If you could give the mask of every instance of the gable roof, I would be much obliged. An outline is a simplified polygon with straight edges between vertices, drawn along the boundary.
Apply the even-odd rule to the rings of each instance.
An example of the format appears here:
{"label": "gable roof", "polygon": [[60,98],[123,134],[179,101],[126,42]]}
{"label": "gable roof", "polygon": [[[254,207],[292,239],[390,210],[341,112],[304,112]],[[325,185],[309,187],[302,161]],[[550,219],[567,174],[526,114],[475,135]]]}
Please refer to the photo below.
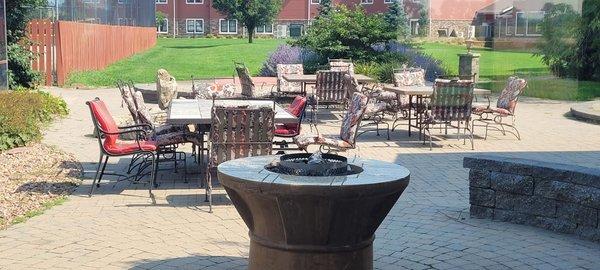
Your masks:
{"label": "gable roof", "polygon": [[430,16],[431,20],[473,20],[476,16],[477,11],[493,3],[496,0],[430,0]]}

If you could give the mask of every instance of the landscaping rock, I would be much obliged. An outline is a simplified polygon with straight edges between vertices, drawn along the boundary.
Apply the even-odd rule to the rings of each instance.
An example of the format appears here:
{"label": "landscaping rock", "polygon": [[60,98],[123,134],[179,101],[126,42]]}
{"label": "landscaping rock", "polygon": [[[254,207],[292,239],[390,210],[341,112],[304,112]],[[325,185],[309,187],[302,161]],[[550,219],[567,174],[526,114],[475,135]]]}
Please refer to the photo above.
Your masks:
{"label": "landscaping rock", "polygon": [[36,144],[29,146],[10,150],[0,154],[0,228],[8,227],[16,218],[26,215],[26,213],[44,208],[46,204],[55,200],[60,197],[71,194],[80,183],[83,174],[83,170],[79,162],[72,156],[54,148],[43,144]]}

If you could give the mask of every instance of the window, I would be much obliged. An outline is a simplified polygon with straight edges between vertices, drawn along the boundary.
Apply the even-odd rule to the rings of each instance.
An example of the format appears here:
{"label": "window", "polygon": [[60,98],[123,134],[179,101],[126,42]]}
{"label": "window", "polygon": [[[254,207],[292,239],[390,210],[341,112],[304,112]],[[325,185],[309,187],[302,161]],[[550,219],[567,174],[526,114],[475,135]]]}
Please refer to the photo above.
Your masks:
{"label": "window", "polygon": [[118,25],[128,25],[128,19],[126,18],[118,18]]}
{"label": "window", "polygon": [[158,4],[167,4],[167,1],[169,0],[155,0],[155,3]]}
{"label": "window", "polygon": [[394,2],[394,0],[384,0],[384,4],[385,3],[389,4]]}
{"label": "window", "polygon": [[224,19],[220,19],[219,22],[219,33],[222,34],[237,34],[237,20],[233,19],[228,19],[230,20]]}
{"label": "window", "polygon": [[311,0],[311,4],[316,4],[314,5],[320,4],[320,0]]}
{"label": "window", "polygon": [[506,36],[510,36],[512,35],[512,31],[513,27],[509,27],[509,19],[507,18],[505,22],[506,24],[506,28],[505,26],[506,32]]}
{"label": "window", "polygon": [[526,32],[526,27],[527,23],[525,13],[523,12],[518,12],[516,13],[515,22],[515,35],[524,35]]}
{"label": "window", "polygon": [[203,19],[186,19],[186,33],[200,34],[204,33],[204,23]]}
{"label": "window", "polygon": [[373,4],[373,0],[361,0],[361,4]]}
{"label": "window", "polygon": [[258,34],[272,34],[273,32],[273,26],[272,24],[268,24],[266,25],[261,25],[257,26],[255,32]]}
{"label": "window", "polygon": [[203,4],[204,0],[186,0],[186,4]]}
{"label": "window", "polygon": [[168,30],[169,22],[167,18],[165,18],[164,20],[163,18],[162,24],[161,22],[157,28],[157,32],[160,33],[168,33]]}
{"label": "window", "polygon": [[538,36],[542,34],[541,25],[542,22],[545,14],[543,11],[533,11],[535,12],[530,12],[527,17],[527,29],[526,34],[530,36]]}

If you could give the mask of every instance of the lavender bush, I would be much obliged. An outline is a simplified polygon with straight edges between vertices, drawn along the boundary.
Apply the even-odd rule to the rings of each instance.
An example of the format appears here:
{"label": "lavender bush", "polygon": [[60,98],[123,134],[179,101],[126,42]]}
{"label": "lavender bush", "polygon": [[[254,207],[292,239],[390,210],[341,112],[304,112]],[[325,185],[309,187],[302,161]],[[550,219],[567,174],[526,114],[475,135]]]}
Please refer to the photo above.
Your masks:
{"label": "lavender bush", "polygon": [[420,67],[426,70],[426,80],[430,81],[434,81],[437,76],[444,75],[447,73],[442,66],[440,61],[435,59],[430,56],[416,50],[408,46],[394,41],[386,44],[382,44],[377,47],[376,46],[376,50],[384,52],[394,52],[399,53],[405,56],[408,61],[407,65],[413,67]]}
{"label": "lavender bush", "polygon": [[291,46],[287,44],[283,44],[278,46],[276,50],[272,53],[269,56],[265,62],[260,72],[260,76],[272,77],[276,76],[277,64],[298,64],[302,63],[302,49],[299,47]]}

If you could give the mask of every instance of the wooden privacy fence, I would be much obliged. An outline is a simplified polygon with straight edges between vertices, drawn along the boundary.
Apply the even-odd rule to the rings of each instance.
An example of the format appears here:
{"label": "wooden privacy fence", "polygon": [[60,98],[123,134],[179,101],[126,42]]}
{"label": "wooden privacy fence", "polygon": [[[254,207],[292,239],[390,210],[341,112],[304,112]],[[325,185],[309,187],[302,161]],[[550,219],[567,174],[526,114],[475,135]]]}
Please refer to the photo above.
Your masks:
{"label": "wooden privacy fence", "polygon": [[[155,28],[151,27],[116,26],[63,21],[54,22],[35,20],[29,23],[29,36],[35,43],[30,47],[38,56],[33,62],[33,68],[45,74],[46,85],[51,85],[54,79],[58,85],[63,85],[69,73],[77,71],[98,70],[104,68],[117,61],[155,46],[157,37]],[[43,69],[40,63],[44,64]]]}
{"label": "wooden privacy fence", "polygon": [[43,74],[44,80],[46,85],[52,85],[53,57],[53,22],[46,20],[32,20],[28,25],[28,35],[31,41],[30,49],[36,57],[32,62],[32,68]]}

